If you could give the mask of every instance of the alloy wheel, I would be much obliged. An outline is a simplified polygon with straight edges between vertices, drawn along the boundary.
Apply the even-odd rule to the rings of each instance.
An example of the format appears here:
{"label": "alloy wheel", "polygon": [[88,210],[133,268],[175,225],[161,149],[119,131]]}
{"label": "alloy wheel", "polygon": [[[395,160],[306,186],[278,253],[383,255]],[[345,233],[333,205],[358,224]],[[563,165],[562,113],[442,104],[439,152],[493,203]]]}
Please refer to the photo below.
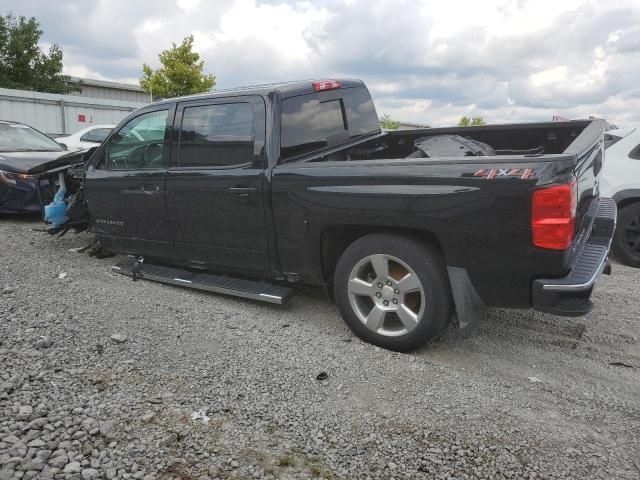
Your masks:
{"label": "alloy wheel", "polygon": [[357,317],[369,330],[384,336],[400,336],[408,333],[414,329],[422,319],[425,307],[425,298],[423,286],[418,276],[412,268],[397,257],[384,254],[374,254],[366,257],[359,261],[353,268],[350,274],[348,284],[348,295],[350,304]]}

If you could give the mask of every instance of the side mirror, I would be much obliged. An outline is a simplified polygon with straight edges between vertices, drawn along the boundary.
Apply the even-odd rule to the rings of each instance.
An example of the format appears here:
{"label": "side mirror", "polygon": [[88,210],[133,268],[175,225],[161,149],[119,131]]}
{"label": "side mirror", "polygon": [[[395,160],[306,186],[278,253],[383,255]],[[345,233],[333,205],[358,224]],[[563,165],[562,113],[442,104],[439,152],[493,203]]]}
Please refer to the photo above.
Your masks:
{"label": "side mirror", "polygon": [[65,150],[68,150],[68,146],[64,143],[60,142],[55,142],[62,146]]}

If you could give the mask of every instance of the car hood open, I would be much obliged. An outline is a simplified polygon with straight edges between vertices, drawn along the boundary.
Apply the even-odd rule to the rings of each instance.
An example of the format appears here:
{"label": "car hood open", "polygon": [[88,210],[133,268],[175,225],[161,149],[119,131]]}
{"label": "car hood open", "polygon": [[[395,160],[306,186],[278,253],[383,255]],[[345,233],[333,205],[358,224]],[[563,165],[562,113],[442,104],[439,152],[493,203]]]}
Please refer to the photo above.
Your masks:
{"label": "car hood open", "polygon": [[52,169],[83,162],[86,150],[82,150],[70,152],[66,151],[44,151],[40,152],[36,151],[24,152],[0,152],[0,170],[16,173],[31,174],[40,174]]}

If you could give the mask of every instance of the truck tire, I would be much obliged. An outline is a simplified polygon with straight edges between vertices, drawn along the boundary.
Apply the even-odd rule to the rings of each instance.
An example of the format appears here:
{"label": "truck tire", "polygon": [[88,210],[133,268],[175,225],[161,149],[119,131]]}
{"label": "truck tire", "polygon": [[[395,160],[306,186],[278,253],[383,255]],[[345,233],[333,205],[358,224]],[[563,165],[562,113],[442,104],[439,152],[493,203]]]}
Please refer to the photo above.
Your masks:
{"label": "truck tire", "polygon": [[371,234],[357,240],[346,249],[338,261],[334,278],[334,293],[337,306],[344,320],[354,334],[363,340],[386,349],[404,352],[414,350],[440,334],[452,316],[452,298],[443,257],[436,248],[413,238],[388,234]]}
{"label": "truck tire", "polygon": [[640,267],[640,202],[637,202],[620,209],[615,233],[612,244],[613,252],[620,261],[625,264],[636,268]]}

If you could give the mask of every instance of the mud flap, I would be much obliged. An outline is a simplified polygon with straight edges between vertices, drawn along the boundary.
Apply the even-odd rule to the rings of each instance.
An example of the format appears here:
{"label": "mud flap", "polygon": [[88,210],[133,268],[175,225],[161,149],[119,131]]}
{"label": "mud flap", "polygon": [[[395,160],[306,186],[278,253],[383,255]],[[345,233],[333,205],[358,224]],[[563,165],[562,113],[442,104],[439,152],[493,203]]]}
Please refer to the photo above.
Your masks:
{"label": "mud flap", "polygon": [[455,308],[460,330],[459,333],[464,338],[468,337],[477,329],[479,322],[485,317],[486,306],[476,291],[465,269],[458,267],[447,267]]}

